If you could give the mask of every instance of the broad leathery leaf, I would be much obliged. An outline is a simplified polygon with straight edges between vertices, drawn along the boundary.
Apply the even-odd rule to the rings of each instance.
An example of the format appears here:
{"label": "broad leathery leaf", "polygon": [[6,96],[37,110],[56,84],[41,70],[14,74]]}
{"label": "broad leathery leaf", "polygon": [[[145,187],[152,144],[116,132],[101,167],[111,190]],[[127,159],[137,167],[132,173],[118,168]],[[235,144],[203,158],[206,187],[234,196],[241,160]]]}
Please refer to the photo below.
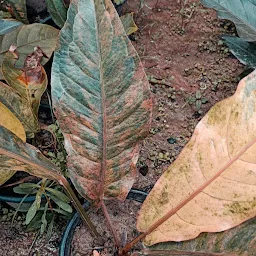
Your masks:
{"label": "broad leathery leaf", "polygon": [[167,220],[146,237],[145,241],[147,245],[168,241],[181,241],[195,238],[202,232],[217,232],[229,229],[255,216],[256,212],[256,166],[255,153],[256,147],[255,143],[256,139],[256,70],[239,83],[236,93],[231,97],[216,104],[198,124],[190,141],[185,147],[177,159],[159,179],[142,206],[138,219],[137,227],[139,231],[144,232],[154,223],[163,217]]}
{"label": "broad leathery leaf", "polygon": [[10,19],[1,19],[0,22],[0,35],[2,35],[6,34],[10,32],[16,28],[24,24],[16,20]]}
{"label": "broad leathery leaf", "polygon": [[3,0],[5,1],[1,1],[0,8],[0,10],[7,11],[12,15],[12,17],[26,24],[28,24],[27,15],[26,4],[26,0]]}
{"label": "broad leathery leaf", "polygon": [[28,102],[29,107],[27,111],[32,112],[30,117],[34,119],[29,122],[34,124],[33,128],[30,132],[35,132],[39,131],[39,125],[37,121],[37,117],[41,98],[47,87],[48,81],[46,73],[40,62],[43,54],[40,49],[35,49],[34,53],[28,55],[25,61],[25,66],[23,69],[15,68],[15,64],[18,58],[18,53],[12,50],[13,46],[9,47],[11,49],[6,55],[2,65],[2,70],[4,78],[9,85],[20,95],[24,102]]}
{"label": "broad leathery leaf", "polygon": [[63,1],[64,0],[46,0],[47,7],[48,11],[50,14],[52,18],[56,25],[62,28],[66,20],[67,16],[67,9]]}
{"label": "broad leathery leaf", "polygon": [[[0,125],[4,127],[12,132],[22,140],[25,141],[26,139],[25,131],[22,125],[22,124],[17,118],[4,104],[0,102],[0,110],[1,116],[0,121]],[[1,168],[0,175],[0,185],[4,183],[14,175],[16,171],[12,169],[8,168]],[[0,155],[0,157],[0,162],[2,159]]]}
{"label": "broad leathery leaf", "polygon": [[0,172],[6,170],[23,171],[35,176],[39,177],[53,180],[58,181],[61,179],[61,173],[59,169],[36,148],[31,145],[26,143],[16,136],[11,132],[2,126],[0,126],[0,155],[1,159],[0,164]]}
{"label": "broad leathery leaf", "polygon": [[[45,24],[39,24],[35,23],[35,24],[21,26],[4,35],[0,36],[0,64],[1,66],[5,55],[9,50],[9,49],[12,44],[17,46],[17,50],[20,54],[19,61],[16,65],[17,67],[22,68],[26,57],[34,50],[34,47],[40,47],[47,56],[48,58],[43,57],[42,62],[42,66],[48,61],[52,54],[55,49],[58,36],[59,30]],[[0,79],[3,79],[1,71]]]}
{"label": "broad leathery leaf", "polygon": [[134,33],[138,30],[138,28],[134,21],[133,16],[134,13],[128,13],[120,17],[122,23],[124,27],[124,29],[126,33],[128,36]]}
{"label": "broad leathery leaf", "polygon": [[93,0],[71,1],[68,13],[68,18],[60,34],[60,45],[54,56],[52,72],[52,94],[54,110],[65,138],[65,147],[68,154],[67,163],[71,178],[77,190],[82,195],[96,201],[114,198],[124,200],[134,181],[136,174],[136,165],[139,151],[138,142],[147,135],[151,121],[152,100],[147,79],[143,67],[135,50],[125,33],[124,29],[111,1]]}
{"label": "broad leathery leaf", "polygon": [[[180,253],[185,252],[181,255],[190,255],[190,253],[195,253],[192,255],[200,255],[204,253],[204,255],[211,255],[214,253],[220,253],[224,256],[232,255],[249,256],[255,256],[256,246],[256,217],[245,222],[238,226],[228,230],[222,232],[216,233],[204,233],[200,234],[197,238],[187,241],[176,243],[178,242],[174,242],[160,243],[150,247],[148,250],[149,254],[146,253],[141,255],[147,255],[158,256],[162,254],[158,251],[155,255],[153,252],[160,249],[163,253],[169,250],[175,251]],[[172,255],[170,252],[168,255]]]}
{"label": "broad leathery leaf", "polygon": [[7,85],[1,82],[0,83],[0,102],[1,102],[18,118],[23,125],[24,128],[26,132],[30,132],[35,133],[40,129],[37,117],[33,111],[31,105],[26,98],[22,98],[14,89]]}
{"label": "broad leathery leaf", "polygon": [[247,0],[201,0],[202,4],[209,8],[213,8],[217,11],[219,19],[225,19],[230,20],[236,25],[236,29],[238,34],[243,40],[251,42],[256,42],[256,7],[251,1]]}
{"label": "broad leathery leaf", "polygon": [[222,36],[222,37],[229,48],[229,49],[234,56],[243,64],[253,68],[256,68],[256,43],[249,43],[238,37],[224,36]]}

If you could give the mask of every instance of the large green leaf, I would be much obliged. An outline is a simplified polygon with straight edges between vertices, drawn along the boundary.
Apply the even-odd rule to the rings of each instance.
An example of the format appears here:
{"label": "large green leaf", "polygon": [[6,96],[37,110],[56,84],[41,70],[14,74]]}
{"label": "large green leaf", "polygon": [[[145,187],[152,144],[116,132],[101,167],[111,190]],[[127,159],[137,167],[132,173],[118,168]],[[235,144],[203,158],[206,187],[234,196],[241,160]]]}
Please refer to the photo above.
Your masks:
{"label": "large green leaf", "polygon": [[246,0],[200,0],[204,5],[208,7],[213,8],[217,11],[219,18],[231,20],[236,26],[237,31],[240,37],[246,41],[252,42],[256,42],[256,5],[251,2],[252,1]]}
{"label": "large green leaf", "polygon": [[255,68],[256,66],[256,43],[249,43],[238,37],[224,36],[222,37],[229,48],[232,54],[242,63],[247,66]]}
{"label": "large green leaf", "polygon": [[77,189],[83,196],[96,200],[116,198],[124,200],[134,181],[139,150],[138,142],[147,135],[151,120],[152,100],[146,75],[136,52],[126,35],[121,22],[110,0],[82,0],[71,2],[68,13],[68,18],[60,34],[60,44],[54,56],[52,75],[52,93],[54,110],[65,138],[65,146],[68,153],[67,163],[71,178]]}
{"label": "large green leaf", "polygon": [[56,25],[62,28],[66,20],[67,16],[67,8],[66,8],[64,3],[63,0],[46,0],[47,7],[50,14],[52,18]]}
{"label": "large green leaf", "polygon": [[[5,55],[8,51],[11,45],[13,44],[17,46],[17,50],[20,54],[19,60],[16,65],[18,67],[22,67],[24,63],[26,56],[34,51],[34,47],[39,46],[49,58],[42,58],[42,64],[44,65],[49,59],[51,55],[55,49],[58,36],[59,30],[47,25],[43,24],[32,24],[30,25],[25,25],[18,27],[10,32],[4,35],[0,36],[0,64],[1,66]],[[1,71],[0,73],[0,79],[3,79]]]}
{"label": "large green leaf", "polygon": [[32,175],[40,177],[54,180],[58,181],[61,180],[61,176],[60,172],[54,164],[50,160],[43,156],[41,152],[37,149],[31,145],[24,142],[16,136],[11,132],[2,126],[0,126],[0,173],[7,170],[18,171],[23,171],[27,172]]}
{"label": "large green leaf", "polygon": [[10,32],[16,28],[24,24],[16,20],[10,19],[1,19],[0,22],[0,35],[3,35]]}
{"label": "large green leaf", "polygon": [[12,17],[26,24],[28,23],[27,16],[26,4],[26,0],[3,0],[5,1],[1,1],[0,8],[0,10],[7,11],[12,15]]}
{"label": "large green leaf", "polygon": [[226,256],[230,255],[250,256],[254,256],[256,251],[256,219],[254,218],[236,227],[226,231],[217,233],[204,233],[195,239],[187,241],[181,242],[172,242],[162,243],[149,247],[150,254],[146,253],[141,255],[152,255],[150,256],[171,255],[175,252],[185,256],[194,253],[193,255],[203,255],[207,256],[212,255],[217,255],[213,253],[221,253],[220,255]]}

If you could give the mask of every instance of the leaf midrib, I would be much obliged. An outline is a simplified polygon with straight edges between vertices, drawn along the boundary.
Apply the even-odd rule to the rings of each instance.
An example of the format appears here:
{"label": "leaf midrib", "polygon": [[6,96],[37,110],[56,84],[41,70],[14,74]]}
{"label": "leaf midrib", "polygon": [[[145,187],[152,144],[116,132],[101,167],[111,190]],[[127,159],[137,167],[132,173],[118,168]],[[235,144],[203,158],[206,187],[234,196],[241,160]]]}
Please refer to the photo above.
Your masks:
{"label": "leaf midrib", "polygon": [[[98,21],[97,16],[98,18],[97,11],[97,7],[95,1],[93,1],[95,10],[95,23],[97,26],[96,31],[97,43],[99,58],[99,63],[100,79],[99,79],[101,90],[101,94],[102,114],[102,149],[101,170],[101,174],[100,193],[99,198],[100,202],[102,202],[104,194],[104,187],[106,171],[106,152],[107,142],[106,140],[107,136],[106,117],[107,119],[106,110],[106,101],[105,103],[106,97],[104,88],[104,84],[102,76],[103,72],[102,67],[101,51],[101,47],[99,37],[99,32]],[[105,12],[106,10],[104,6]]]}

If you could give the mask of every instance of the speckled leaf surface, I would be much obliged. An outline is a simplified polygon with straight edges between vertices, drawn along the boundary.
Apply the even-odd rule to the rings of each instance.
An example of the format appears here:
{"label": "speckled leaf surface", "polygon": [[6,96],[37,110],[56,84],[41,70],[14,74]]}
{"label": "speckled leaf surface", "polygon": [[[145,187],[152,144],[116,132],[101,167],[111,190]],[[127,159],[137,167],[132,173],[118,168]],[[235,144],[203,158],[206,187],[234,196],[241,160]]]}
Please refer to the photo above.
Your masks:
{"label": "speckled leaf surface", "polygon": [[0,10],[7,11],[12,15],[12,17],[26,24],[28,23],[27,17],[26,0],[3,0],[5,1],[1,1],[0,8]]}
{"label": "speckled leaf surface", "polygon": [[67,9],[63,0],[46,0],[47,7],[48,11],[50,14],[52,18],[56,25],[62,28],[66,20],[67,16]]}
{"label": "speckled leaf surface", "polygon": [[237,32],[240,37],[246,41],[251,42],[256,42],[256,5],[249,0],[200,0],[206,7],[213,8],[217,11],[219,18],[224,19],[231,20],[235,24]]}
{"label": "speckled leaf surface", "polygon": [[[41,66],[40,61],[42,57],[42,53],[41,49],[36,50],[31,54],[26,57],[24,67],[23,69],[16,68],[15,65],[16,62],[19,58],[19,53],[16,51],[14,46],[12,46],[9,51],[6,55],[3,62],[2,67],[2,71],[4,78],[11,88],[13,88],[20,96],[23,102],[28,108],[26,112],[26,116],[30,113],[31,120],[26,120],[29,122],[29,126],[26,125],[26,131],[34,133],[39,131],[39,125],[37,119],[38,111],[41,98],[47,87],[48,81],[46,73],[43,67]],[[21,112],[24,114],[25,109]]]}
{"label": "speckled leaf surface", "polygon": [[[1,115],[0,122],[0,126],[3,126],[10,131],[20,138],[21,140],[25,141],[26,139],[25,131],[22,124],[12,112],[3,104],[1,100],[0,101],[0,111]],[[1,168],[0,173],[0,185],[4,183],[15,174],[16,171],[12,169],[8,168]],[[2,157],[0,155],[0,161],[2,161]]]}
{"label": "speckled leaf surface", "polygon": [[[5,55],[9,49],[12,44],[16,46],[19,53],[20,53],[20,57],[18,63],[16,63],[17,67],[23,67],[24,62],[27,55],[34,51],[34,47],[40,47],[44,52],[48,58],[43,58],[42,61],[43,66],[48,61],[52,54],[55,49],[58,36],[59,30],[47,25],[43,24],[38,24],[34,23],[36,24],[26,25],[20,26],[8,33],[4,35],[0,36],[0,64],[1,66]],[[2,72],[0,72],[0,79],[3,79]]]}
{"label": "speckled leaf surface", "polygon": [[25,130],[28,132],[35,132],[39,130],[39,126],[37,118],[34,113],[31,107],[31,105],[26,98],[22,98],[14,89],[7,85],[1,82],[0,83],[0,102],[4,104],[20,121],[23,125]]}
{"label": "speckled leaf surface", "polygon": [[139,151],[138,142],[147,135],[151,120],[152,99],[150,94],[148,81],[136,51],[127,37],[120,20],[110,0],[75,0],[69,5],[68,18],[60,34],[60,44],[54,56],[52,76],[52,93],[54,110],[65,138],[65,145],[68,155],[68,167],[71,178],[79,193],[96,201],[114,198],[124,200],[134,181],[136,174],[136,165]]}
{"label": "speckled leaf surface", "polygon": [[134,13],[128,13],[120,17],[122,23],[124,27],[125,31],[127,35],[130,35],[134,33],[138,30],[138,28],[134,21],[133,16]]}
{"label": "speckled leaf surface", "polygon": [[61,179],[61,175],[60,172],[54,164],[50,160],[43,156],[43,154],[37,149],[31,145],[23,141],[11,132],[2,126],[0,126],[0,172],[2,173],[7,170],[18,171],[23,171],[35,176],[43,178],[55,180],[57,181]]}
{"label": "speckled leaf surface", "polygon": [[139,231],[147,233],[148,229],[157,222],[165,220],[162,224],[155,228],[153,232],[146,237],[145,241],[147,245],[168,241],[181,241],[195,238],[202,232],[216,232],[223,231],[238,225],[256,215],[256,160],[255,156],[256,146],[256,70],[239,83],[236,93],[231,97],[216,104],[198,124],[190,141],[185,147],[177,159],[159,179],[142,206],[138,218],[137,226]]}
{"label": "speckled leaf surface", "polygon": [[[142,253],[141,255],[150,255],[154,256],[167,255],[172,255],[171,253],[167,254],[168,250],[169,251],[179,252],[181,256],[194,255],[203,255],[207,256],[212,255],[217,255],[228,256],[254,256],[256,251],[256,219],[254,218],[236,227],[222,232],[216,233],[202,233],[195,239],[178,243],[174,242],[161,243],[153,246],[149,248],[145,254]],[[166,254],[161,254],[161,252],[164,253]]]}

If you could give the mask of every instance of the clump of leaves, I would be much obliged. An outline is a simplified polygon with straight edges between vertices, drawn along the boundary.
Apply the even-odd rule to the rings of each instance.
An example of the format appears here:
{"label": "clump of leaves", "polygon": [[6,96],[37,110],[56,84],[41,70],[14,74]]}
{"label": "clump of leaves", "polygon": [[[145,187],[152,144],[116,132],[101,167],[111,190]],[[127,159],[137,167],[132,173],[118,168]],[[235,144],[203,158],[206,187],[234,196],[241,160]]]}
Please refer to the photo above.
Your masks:
{"label": "clump of leaves", "polygon": [[255,15],[256,11],[256,6],[255,1],[249,0],[201,0],[202,3],[207,7],[213,8],[217,11],[219,18],[231,20],[235,24],[237,32],[240,37],[226,36],[222,37],[232,53],[237,57],[240,62],[252,68],[256,68],[256,19]]}
{"label": "clump of leaves", "polygon": [[187,100],[188,103],[190,104],[194,104],[198,113],[201,114],[202,114],[202,112],[201,108],[202,104],[206,104],[208,102],[207,98],[203,97],[201,91],[199,90],[197,91],[196,91],[195,95],[190,96]]}
{"label": "clump of leaves", "polygon": [[[24,199],[30,195],[35,195],[35,199],[28,210],[26,214],[26,218],[25,223],[28,230],[39,230],[42,235],[45,231],[48,226],[48,236],[49,236],[53,228],[54,222],[57,216],[68,220],[71,216],[72,208],[69,204],[71,200],[65,195],[64,190],[58,183],[48,180],[43,179],[36,184],[34,183],[23,183],[13,188],[14,192],[20,194],[25,195]],[[19,204],[22,205],[23,201]],[[19,206],[17,210],[19,210]]]}

